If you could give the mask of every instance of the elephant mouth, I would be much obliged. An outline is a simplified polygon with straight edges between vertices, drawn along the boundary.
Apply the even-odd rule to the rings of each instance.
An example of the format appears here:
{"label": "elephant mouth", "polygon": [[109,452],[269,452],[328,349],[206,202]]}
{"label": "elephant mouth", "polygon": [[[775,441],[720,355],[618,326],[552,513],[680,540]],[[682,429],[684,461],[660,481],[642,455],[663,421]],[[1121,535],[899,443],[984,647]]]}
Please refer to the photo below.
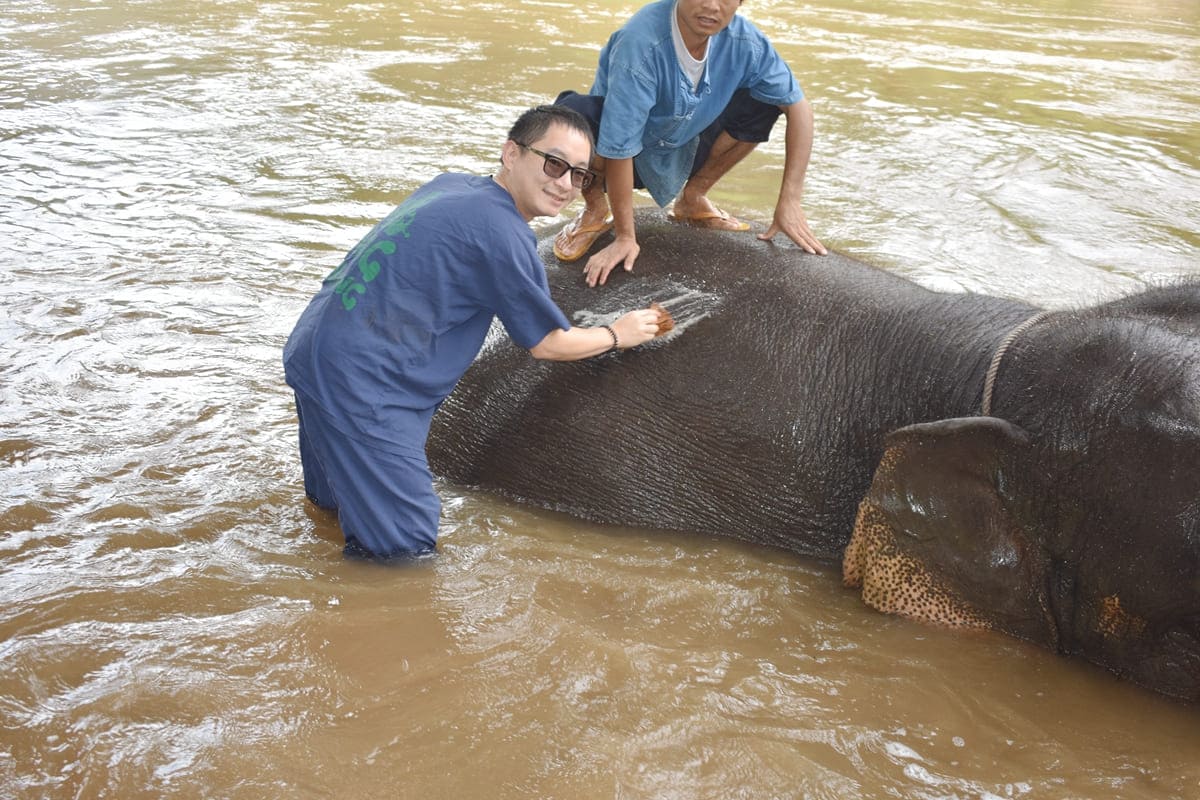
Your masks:
{"label": "elephant mouth", "polygon": [[1176,629],[1164,636],[1164,650],[1167,654],[1166,661],[1169,665],[1165,670],[1155,670],[1147,680],[1140,682],[1145,686],[1175,697],[1195,703],[1200,703],[1200,631],[1187,632]]}
{"label": "elephant mouth", "polygon": [[1156,631],[1151,621],[1129,610],[1118,595],[1107,595],[1094,600],[1085,617],[1091,636],[1079,654],[1112,670],[1120,676],[1149,689],[1189,702],[1200,702],[1200,631],[1194,624],[1189,630],[1178,626]]}

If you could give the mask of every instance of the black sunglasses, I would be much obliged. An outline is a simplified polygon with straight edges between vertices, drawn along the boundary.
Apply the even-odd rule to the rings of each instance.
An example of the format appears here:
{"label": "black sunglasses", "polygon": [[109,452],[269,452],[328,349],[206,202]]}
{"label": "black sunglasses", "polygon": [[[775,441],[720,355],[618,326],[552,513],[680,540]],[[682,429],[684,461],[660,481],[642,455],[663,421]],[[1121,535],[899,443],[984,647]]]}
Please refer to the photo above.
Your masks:
{"label": "black sunglasses", "polygon": [[571,182],[574,187],[585,190],[591,186],[597,176],[595,172],[585,168],[573,167],[565,160],[522,143],[517,144],[544,159],[543,170],[547,176],[557,179],[569,171],[571,175]]}

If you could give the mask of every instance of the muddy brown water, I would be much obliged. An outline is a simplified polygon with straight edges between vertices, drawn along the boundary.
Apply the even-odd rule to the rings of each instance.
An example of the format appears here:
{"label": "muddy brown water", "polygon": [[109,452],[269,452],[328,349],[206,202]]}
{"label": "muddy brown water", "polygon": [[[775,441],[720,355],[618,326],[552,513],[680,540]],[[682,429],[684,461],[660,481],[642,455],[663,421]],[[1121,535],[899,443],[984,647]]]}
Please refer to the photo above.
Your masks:
{"label": "muddy brown water", "polygon": [[[0,738],[0,796],[16,798],[503,797],[587,798],[1190,798],[1200,796],[1200,715],[1095,670],[1000,636],[952,634],[876,614],[840,586],[836,567],[722,539],[593,526],[444,483],[440,556],[406,569],[343,561],[336,526],[302,504],[293,411],[278,359],[285,336],[319,280],[377,218],[439,170],[492,171],[505,129],[522,108],[589,82],[599,44],[636,2],[220,2],[42,0],[4,3],[0,21]],[[774,38],[814,102],[818,129],[806,205],[824,243],[938,289],[992,292],[1057,307],[1092,302],[1200,270],[1200,8],[1190,0],[928,2],[901,4],[848,0],[812,5],[751,0],[742,10]],[[768,221],[780,175],[782,143],[767,143],[713,194],[724,207],[761,224]]]}

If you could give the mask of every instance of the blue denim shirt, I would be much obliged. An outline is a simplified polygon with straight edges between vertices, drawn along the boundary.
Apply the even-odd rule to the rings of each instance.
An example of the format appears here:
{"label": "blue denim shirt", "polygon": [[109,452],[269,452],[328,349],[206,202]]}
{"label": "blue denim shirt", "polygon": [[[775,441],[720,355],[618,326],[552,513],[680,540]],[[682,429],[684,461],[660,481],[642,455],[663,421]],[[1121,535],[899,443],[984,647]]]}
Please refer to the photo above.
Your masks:
{"label": "blue denim shirt", "polygon": [[613,34],[602,50],[591,94],[605,96],[597,149],[599,156],[616,159],[632,157],[639,176],[658,205],[664,208],[679,192],[689,177],[700,133],[718,118],[737,89],[748,88],[753,98],[772,105],[791,105],[803,99],[803,93],[789,68],[764,35],[751,22],[736,14],[728,27],[710,39],[705,73],[694,90],[678,63],[672,41],[671,20],[676,0],[660,0],[639,10],[622,28]]}

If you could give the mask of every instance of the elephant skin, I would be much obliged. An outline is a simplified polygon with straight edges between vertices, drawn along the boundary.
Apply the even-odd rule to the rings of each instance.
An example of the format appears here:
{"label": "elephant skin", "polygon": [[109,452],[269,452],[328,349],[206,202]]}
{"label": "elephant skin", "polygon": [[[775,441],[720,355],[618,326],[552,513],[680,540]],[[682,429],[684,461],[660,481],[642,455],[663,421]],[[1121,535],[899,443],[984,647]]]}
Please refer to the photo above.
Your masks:
{"label": "elephant skin", "polygon": [[844,579],[874,608],[944,625],[995,629],[1095,663],[1156,692],[1200,703],[1200,280],[1157,288],[1091,308],[1051,312],[1014,338],[997,363],[989,417],[980,414],[986,376],[1002,340],[1041,309],[1008,298],[936,292],[843,255],[811,256],[787,244],[763,243],[751,235],[695,231],[643,209],[637,218],[641,253],[633,272],[613,271],[606,287],[587,288],[579,264],[558,265],[546,238],[541,245],[553,296],[578,326],[606,323],[625,310],[659,301],[675,316],[675,329],[645,346],[574,363],[538,362],[497,331],[434,419],[427,448],[432,470],[450,480],[597,522],[729,536],[842,563]]}

